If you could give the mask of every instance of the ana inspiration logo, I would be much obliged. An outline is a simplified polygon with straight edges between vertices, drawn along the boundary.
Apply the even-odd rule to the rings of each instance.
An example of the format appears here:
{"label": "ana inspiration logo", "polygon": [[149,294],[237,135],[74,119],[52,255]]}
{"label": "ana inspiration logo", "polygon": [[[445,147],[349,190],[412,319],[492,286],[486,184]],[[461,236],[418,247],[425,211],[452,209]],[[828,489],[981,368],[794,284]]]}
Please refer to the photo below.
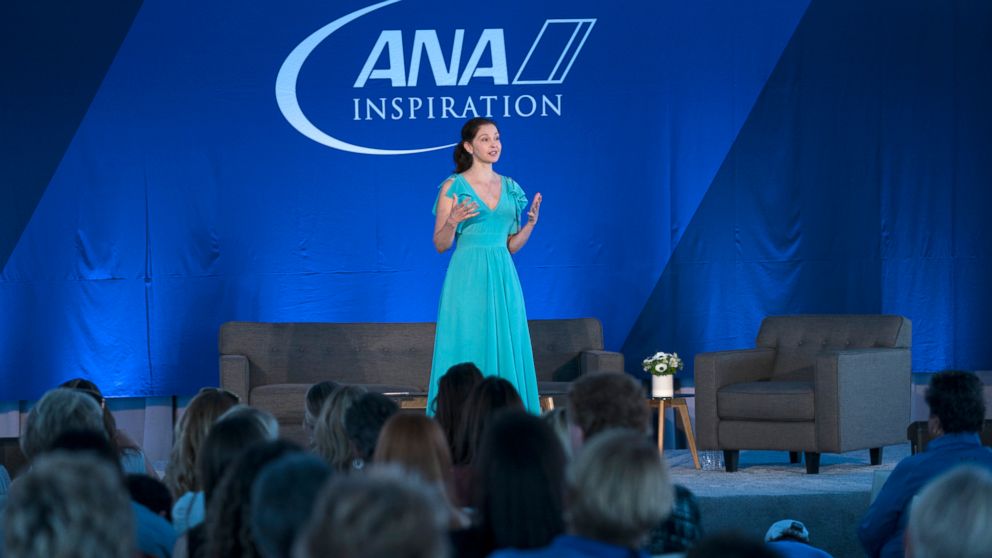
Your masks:
{"label": "ana inspiration logo", "polygon": [[[481,31],[464,65],[461,60],[466,37],[464,29],[454,29],[451,50],[446,57],[436,29],[415,29],[410,53],[404,50],[403,30],[381,30],[352,86],[355,93],[346,107],[349,120],[359,124],[372,121],[463,119],[478,116],[505,118],[561,117],[564,95],[550,90],[541,94],[517,93],[513,86],[528,85],[555,86],[563,83],[596,23],[596,19],[547,19],[512,79],[507,61],[504,28],[488,28]],[[311,140],[338,150],[369,155],[404,155],[451,148],[454,144],[399,149],[386,149],[350,143],[315,125],[302,109],[297,94],[297,86],[301,70],[310,55],[333,34],[353,21],[402,0],[386,0],[349,13],[322,27],[307,37],[292,50],[283,63],[276,78],[275,93],[278,106],[288,123]],[[441,94],[364,97],[361,91],[373,80],[381,80],[397,91],[407,91],[422,84],[421,66],[429,67],[435,85],[442,94],[478,82],[491,86],[510,86],[511,94],[503,87],[494,90],[493,94],[473,95]]]}

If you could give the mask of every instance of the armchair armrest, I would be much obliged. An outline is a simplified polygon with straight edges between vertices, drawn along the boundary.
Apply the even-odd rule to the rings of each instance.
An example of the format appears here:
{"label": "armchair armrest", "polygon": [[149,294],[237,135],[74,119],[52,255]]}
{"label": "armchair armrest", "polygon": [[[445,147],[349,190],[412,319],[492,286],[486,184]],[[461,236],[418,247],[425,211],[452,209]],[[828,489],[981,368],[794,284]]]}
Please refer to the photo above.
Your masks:
{"label": "armchair armrest", "polygon": [[906,426],[911,419],[911,350],[907,348],[868,348],[825,352],[817,357],[815,373],[815,416],[818,446],[825,452],[839,452],[875,447],[904,442]]}
{"label": "armchair armrest", "polygon": [[602,350],[587,350],[579,353],[579,376],[587,374],[599,372],[624,372],[624,357],[622,353]]}
{"label": "armchair armrest", "polygon": [[696,355],[694,370],[696,393],[696,429],[697,443],[701,449],[720,449],[718,431],[717,391],[724,386],[736,383],[755,381],[769,377],[776,353],[773,348],[754,349],[701,353]]}
{"label": "armchair armrest", "polygon": [[249,362],[246,356],[240,355],[221,355],[220,360],[220,386],[225,389],[234,393],[239,397],[241,402],[245,404],[250,404],[249,398],[250,390]]}

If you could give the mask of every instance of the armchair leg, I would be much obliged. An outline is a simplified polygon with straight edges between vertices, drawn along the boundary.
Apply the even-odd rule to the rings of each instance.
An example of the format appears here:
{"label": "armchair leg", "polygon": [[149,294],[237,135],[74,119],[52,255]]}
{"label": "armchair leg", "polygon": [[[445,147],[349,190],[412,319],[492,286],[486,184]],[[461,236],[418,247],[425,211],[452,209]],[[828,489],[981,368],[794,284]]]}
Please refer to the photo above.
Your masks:
{"label": "armchair leg", "polygon": [[795,451],[790,451],[789,454],[789,458],[790,464],[798,464],[800,461],[800,453]]}
{"label": "armchair leg", "polygon": [[820,460],[820,453],[816,452],[805,452],[805,457],[807,474],[818,474],[819,470]]}
{"label": "armchair leg", "polygon": [[739,450],[723,450],[724,455],[725,469],[727,473],[737,472],[739,463]]}
{"label": "armchair leg", "polygon": [[883,450],[882,446],[877,448],[870,448],[870,464],[874,466],[880,465],[882,461],[882,456]]}

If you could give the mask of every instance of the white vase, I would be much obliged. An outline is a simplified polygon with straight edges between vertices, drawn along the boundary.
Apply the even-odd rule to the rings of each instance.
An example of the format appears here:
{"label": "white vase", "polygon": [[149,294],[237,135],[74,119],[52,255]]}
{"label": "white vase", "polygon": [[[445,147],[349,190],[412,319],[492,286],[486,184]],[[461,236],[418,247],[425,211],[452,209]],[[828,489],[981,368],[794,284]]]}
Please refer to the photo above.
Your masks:
{"label": "white vase", "polygon": [[672,375],[664,375],[660,376],[656,375],[652,375],[652,391],[651,395],[655,398],[670,397],[674,396],[673,377]]}

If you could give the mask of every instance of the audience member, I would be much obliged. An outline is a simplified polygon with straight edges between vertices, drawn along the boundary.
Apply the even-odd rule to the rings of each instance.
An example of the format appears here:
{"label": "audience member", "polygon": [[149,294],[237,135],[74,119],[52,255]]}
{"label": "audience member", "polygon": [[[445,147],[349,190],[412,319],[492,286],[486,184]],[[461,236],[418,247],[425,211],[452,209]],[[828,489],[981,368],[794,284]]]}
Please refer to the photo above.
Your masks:
{"label": "audience member", "polygon": [[915,558],[977,558],[989,556],[992,550],[992,475],[987,468],[963,465],[943,474],[924,488],[912,505],[907,528],[906,555]]}
{"label": "audience member", "polygon": [[38,455],[51,448],[52,443],[61,435],[67,432],[82,430],[105,433],[102,410],[92,397],[74,389],[57,388],[47,392],[29,412],[24,431],[21,436],[20,443],[22,451],[29,462],[33,461]]}
{"label": "audience member", "polygon": [[523,410],[523,403],[518,393],[511,383],[504,379],[494,376],[490,376],[479,382],[470,392],[463,410],[463,420],[459,426],[454,448],[453,461],[456,465],[470,465],[473,461],[479,443],[485,428],[497,411],[504,409]]}
{"label": "audience member", "polygon": [[657,449],[643,434],[626,430],[615,430],[599,434],[586,445],[569,468],[567,479],[567,522],[569,534],[557,536],[547,548],[536,550],[500,550],[493,554],[493,558],[588,557],[648,556],[641,548],[651,529],[663,521],[672,507],[673,492],[667,466],[661,458]]}
{"label": "audience member", "polygon": [[952,371],[934,374],[924,397],[930,409],[929,427],[933,438],[922,453],[904,459],[894,469],[860,524],[858,535],[863,546],[870,556],[896,557],[903,556],[903,541],[910,503],[923,486],[944,472],[964,462],[992,469],[992,450],[982,446],[979,434],[986,414],[981,382],[973,373]]}
{"label": "audience member", "polygon": [[322,487],[333,473],[328,465],[316,456],[299,453],[291,453],[272,462],[261,469],[252,487],[251,499],[250,530],[259,554],[264,558],[290,558],[294,541],[302,527],[309,520],[316,499]]}
{"label": "audience member", "polygon": [[81,378],[76,378],[63,383],[59,387],[79,390],[94,398],[103,411],[104,424],[113,448],[118,454],[125,473],[134,473],[150,475],[157,475],[141,447],[128,436],[124,431],[117,428],[116,421],[112,413],[107,407],[105,399],[102,393],[94,382]]}
{"label": "audience member", "polygon": [[305,398],[303,428],[308,444],[308,448],[312,450],[314,447],[314,429],[324,403],[333,392],[341,386],[335,381],[323,381],[312,385],[307,391]]}
{"label": "audience member", "polygon": [[450,452],[454,452],[458,430],[463,420],[465,404],[472,390],[483,378],[481,372],[474,363],[468,362],[454,365],[440,378],[437,392],[432,409],[435,419],[440,426],[447,442]]}
{"label": "audience member", "polygon": [[345,413],[345,428],[353,453],[353,469],[359,470],[371,461],[381,429],[387,420],[399,411],[398,405],[392,400],[382,394],[374,393],[366,393],[357,399]]}
{"label": "audience member", "polygon": [[647,434],[651,415],[643,387],[632,377],[625,373],[595,373],[581,377],[572,384],[569,391],[568,406],[568,416],[573,425],[572,432],[573,450],[578,450],[583,443],[603,431],[614,428],[626,428]]}
{"label": "audience member", "polygon": [[[94,457],[102,461],[116,473],[118,484],[126,490],[124,472],[117,452],[104,429],[96,430],[71,430],[62,433],[42,455],[53,453],[73,456],[80,455]],[[133,515],[135,531],[133,534],[137,549],[143,557],[154,558],[168,558],[175,544],[176,534],[170,522],[164,517],[152,511],[139,501],[132,499],[130,504]]]}
{"label": "audience member", "polygon": [[202,388],[199,392],[189,403],[185,411],[179,419],[175,427],[174,442],[165,473],[165,482],[172,493],[174,499],[178,499],[188,492],[202,490],[197,481],[197,457],[200,447],[210,428],[219,416],[238,403],[238,397],[232,393],[225,390],[214,388]]}
{"label": "audience member", "polygon": [[333,479],[324,488],[318,498],[312,517],[301,533],[294,548],[294,558],[346,557],[351,558],[445,558],[448,554],[444,533],[448,520],[442,506],[436,506],[437,499],[428,486],[414,476],[410,476],[388,467],[372,467],[367,475],[340,476]]}
{"label": "audience member", "polygon": [[[569,393],[568,416],[573,450],[577,451],[588,441],[608,430],[622,428],[645,434],[649,431],[651,414],[643,387],[632,377],[624,373],[597,373],[581,377],[572,384]],[[702,536],[701,523],[695,497],[689,489],[676,485],[674,491],[674,502],[671,514],[653,530],[648,539],[646,549],[653,554],[684,552],[692,547]]]}
{"label": "audience member", "polygon": [[701,513],[697,499],[691,491],[682,485],[674,484],[673,506],[670,514],[664,522],[651,531],[645,550],[652,555],[660,555],[680,553],[684,553],[695,546],[703,536]]}
{"label": "audience member", "polygon": [[829,554],[822,550],[811,545],[809,532],[804,524],[798,520],[787,519],[774,522],[766,532],[765,539],[767,545],[784,558],[831,558]]}
{"label": "audience member", "polygon": [[237,457],[223,477],[210,499],[206,522],[206,536],[205,557],[210,558],[222,558],[233,557],[252,558],[259,556],[250,527],[252,510],[252,486],[260,471],[268,464],[290,454],[302,452],[302,448],[291,442],[283,440],[258,442],[250,446]]}
{"label": "audience member", "polygon": [[226,416],[215,423],[204,440],[199,453],[197,483],[203,490],[188,493],[173,506],[173,523],[178,534],[183,535],[177,543],[177,554],[194,556],[205,540],[205,529],[202,525],[209,505],[216,489],[225,473],[246,448],[255,443],[269,441],[274,439],[265,421],[249,414],[239,414],[232,416]]}
{"label": "audience member", "polygon": [[59,451],[39,457],[27,472],[12,485],[4,518],[5,555],[9,558],[44,558],[61,557],[94,558],[130,558],[135,548],[133,535],[135,528],[128,496],[121,482],[120,473],[99,457],[81,452],[75,454]]}
{"label": "audience member", "polygon": [[469,522],[468,517],[454,505],[451,496],[453,492],[452,467],[449,448],[439,425],[434,420],[424,415],[410,414],[396,414],[387,420],[381,431],[372,460],[376,465],[385,464],[393,464],[419,476],[422,480],[436,488],[444,506],[448,509],[451,520],[450,528],[454,529],[467,527]]}
{"label": "audience member", "polygon": [[565,530],[563,512],[564,504],[566,459],[553,431],[539,418],[520,410],[504,410],[497,414],[486,429],[479,447],[475,469],[473,503],[478,515],[478,522],[472,528],[451,534],[458,557],[465,558],[488,556],[493,550],[503,548],[530,549],[546,547]]}
{"label": "audience member", "polygon": [[341,386],[331,394],[325,402],[318,417],[314,432],[314,452],[326,461],[333,470],[340,472],[350,471],[354,458],[352,449],[345,427],[345,414],[358,398],[367,393],[367,389],[357,386]]}

